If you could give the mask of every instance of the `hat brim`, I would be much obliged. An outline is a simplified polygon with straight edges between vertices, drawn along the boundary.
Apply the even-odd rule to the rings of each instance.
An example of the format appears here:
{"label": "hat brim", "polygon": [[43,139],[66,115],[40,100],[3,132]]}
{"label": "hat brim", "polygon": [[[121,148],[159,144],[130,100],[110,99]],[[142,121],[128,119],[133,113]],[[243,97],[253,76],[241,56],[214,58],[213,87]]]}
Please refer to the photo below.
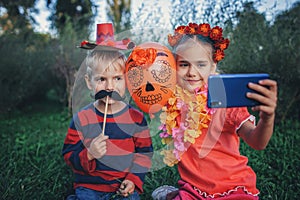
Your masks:
{"label": "hat brim", "polygon": [[90,42],[83,44],[80,46],[77,47],[88,50],[94,50],[111,51],[128,50],[132,49],[136,46],[135,45],[132,41],[130,42],[126,45],[115,44],[114,46],[104,45],[98,45],[95,43],[90,43]]}

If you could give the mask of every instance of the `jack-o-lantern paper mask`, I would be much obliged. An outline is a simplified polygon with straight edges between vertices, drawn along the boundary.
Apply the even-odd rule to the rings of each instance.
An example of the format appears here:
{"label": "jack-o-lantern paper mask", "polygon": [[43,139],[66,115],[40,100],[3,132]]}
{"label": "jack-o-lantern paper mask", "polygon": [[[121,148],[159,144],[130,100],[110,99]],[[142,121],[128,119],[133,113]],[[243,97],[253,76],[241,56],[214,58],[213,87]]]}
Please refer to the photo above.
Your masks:
{"label": "jack-o-lantern paper mask", "polygon": [[170,50],[166,47],[158,43],[152,42],[148,42],[140,45],[135,48],[130,55],[127,60],[126,65],[126,80],[128,89],[133,99],[139,108],[143,111],[149,113],[156,113],[166,104],[168,100],[171,96],[176,83],[176,68],[175,59],[173,55]]}

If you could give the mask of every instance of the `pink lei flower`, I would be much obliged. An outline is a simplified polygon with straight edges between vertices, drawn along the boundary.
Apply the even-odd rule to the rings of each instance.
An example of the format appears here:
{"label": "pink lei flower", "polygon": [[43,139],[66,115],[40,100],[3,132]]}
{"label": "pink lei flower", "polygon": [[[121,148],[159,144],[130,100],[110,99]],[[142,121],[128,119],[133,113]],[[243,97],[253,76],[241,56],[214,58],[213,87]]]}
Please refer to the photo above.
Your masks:
{"label": "pink lei flower", "polygon": [[207,84],[201,88],[197,88],[194,94],[190,93],[182,88],[178,86],[176,86],[174,94],[169,100],[166,106],[164,106],[160,115],[161,123],[158,130],[161,130],[160,136],[162,139],[162,143],[167,145],[167,149],[162,151],[162,154],[165,156],[164,161],[168,166],[172,166],[180,161],[183,154],[188,148],[192,144],[194,143],[196,138],[198,138],[201,134],[203,129],[207,129],[209,124],[211,120],[211,114],[213,114],[215,110],[210,109],[206,106],[207,94]]}

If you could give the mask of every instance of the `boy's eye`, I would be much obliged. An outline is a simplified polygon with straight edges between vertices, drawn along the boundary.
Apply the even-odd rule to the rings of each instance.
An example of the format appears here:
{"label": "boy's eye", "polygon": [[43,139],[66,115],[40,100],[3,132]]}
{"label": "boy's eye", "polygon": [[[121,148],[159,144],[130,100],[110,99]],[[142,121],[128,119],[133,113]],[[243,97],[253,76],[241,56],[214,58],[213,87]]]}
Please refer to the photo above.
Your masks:
{"label": "boy's eye", "polygon": [[179,67],[188,67],[189,65],[189,63],[179,63]]}
{"label": "boy's eye", "polygon": [[99,77],[95,79],[97,80],[95,81],[101,81],[101,82],[105,80],[103,77]]}
{"label": "boy's eye", "polygon": [[115,77],[115,80],[122,80],[122,77]]}

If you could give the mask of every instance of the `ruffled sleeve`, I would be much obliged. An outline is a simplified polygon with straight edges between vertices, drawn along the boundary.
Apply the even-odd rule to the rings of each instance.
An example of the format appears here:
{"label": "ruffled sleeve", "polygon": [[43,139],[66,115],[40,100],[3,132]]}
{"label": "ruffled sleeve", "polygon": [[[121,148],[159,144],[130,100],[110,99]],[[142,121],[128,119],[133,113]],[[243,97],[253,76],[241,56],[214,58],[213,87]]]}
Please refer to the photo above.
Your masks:
{"label": "ruffled sleeve", "polygon": [[252,122],[255,126],[255,116],[252,115],[248,112],[247,107],[240,107],[236,108],[232,108],[228,109],[226,119],[228,119],[230,124],[234,126],[236,131],[240,129],[239,128],[247,121],[249,121]]}

